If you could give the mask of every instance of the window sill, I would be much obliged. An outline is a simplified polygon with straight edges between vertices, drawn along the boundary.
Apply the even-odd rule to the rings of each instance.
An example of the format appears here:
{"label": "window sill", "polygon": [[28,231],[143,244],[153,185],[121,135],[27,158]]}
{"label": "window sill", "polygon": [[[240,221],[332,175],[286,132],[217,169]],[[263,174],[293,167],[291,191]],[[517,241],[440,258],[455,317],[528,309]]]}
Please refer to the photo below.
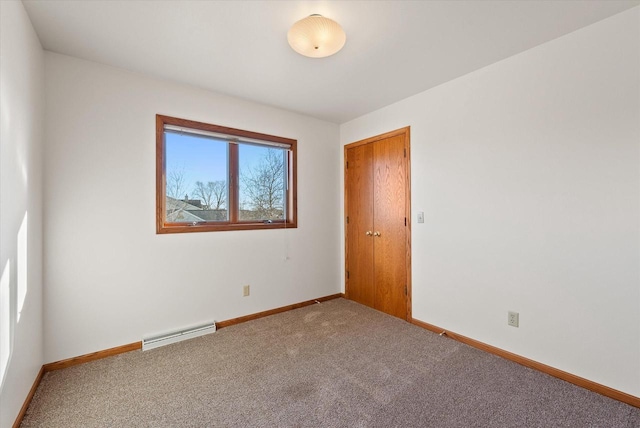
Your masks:
{"label": "window sill", "polygon": [[174,224],[170,224],[160,225],[157,227],[156,234],[186,233],[197,232],[231,231],[236,230],[252,230],[275,229],[292,229],[297,228],[297,223],[289,222],[286,223],[281,221],[279,222],[266,223],[260,222],[259,223],[253,222],[234,223],[214,224],[209,223],[192,225]]}

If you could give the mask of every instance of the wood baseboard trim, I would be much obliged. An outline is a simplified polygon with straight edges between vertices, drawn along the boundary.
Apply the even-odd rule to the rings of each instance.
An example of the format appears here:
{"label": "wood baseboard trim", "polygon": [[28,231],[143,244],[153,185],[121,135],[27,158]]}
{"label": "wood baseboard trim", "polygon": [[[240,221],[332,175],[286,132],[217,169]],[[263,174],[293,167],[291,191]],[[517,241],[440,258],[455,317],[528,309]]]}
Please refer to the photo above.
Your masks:
{"label": "wood baseboard trim", "polygon": [[29,406],[40,383],[43,377],[45,372],[44,367],[41,367],[31,388],[12,427],[15,428],[19,428]]}
{"label": "wood baseboard trim", "polygon": [[[49,363],[43,365],[44,372],[62,369],[100,359],[136,350],[142,349],[142,342],[135,342],[129,344],[87,354],[55,362]],[[311,305],[320,302],[331,300],[336,298],[343,297],[343,294],[339,293],[286,306],[224,321],[216,322],[217,328],[222,328],[271,315]]]}
{"label": "wood baseboard trim", "polygon": [[129,344],[90,353],[55,362],[45,364],[43,367],[45,372],[62,369],[96,360],[140,349],[142,348],[142,342],[135,342]]}
{"label": "wood baseboard trim", "polygon": [[343,297],[343,293],[339,293],[298,303],[277,308],[252,314],[224,321],[216,322],[216,328],[223,328],[249,321],[272,315],[304,307],[338,298]]}
{"label": "wood baseboard trim", "polygon": [[410,323],[425,329],[439,334],[443,333],[448,337],[454,340],[464,343],[473,347],[515,362],[522,365],[539,371],[592,391],[636,407],[640,408],[640,398],[589,380],[544,364],[484,343],[413,318]]}

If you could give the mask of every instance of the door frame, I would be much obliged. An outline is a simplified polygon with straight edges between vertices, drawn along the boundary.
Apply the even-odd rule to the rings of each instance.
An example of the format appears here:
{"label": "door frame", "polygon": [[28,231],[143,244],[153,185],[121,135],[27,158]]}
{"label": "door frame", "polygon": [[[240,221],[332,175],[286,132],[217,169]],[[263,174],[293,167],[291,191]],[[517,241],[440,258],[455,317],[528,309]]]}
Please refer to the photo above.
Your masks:
{"label": "door frame", "polygon": [[345,297],[349,299],[349,286],[348,269],[349,255],[347,231],[348,200],[347,183],[347,150],[359,146],[400,135],[404,135],[406,152],[405,161],[405,213],[407,221],[405,240],[405,249],[406,261],[405,265],[406,273],[407,290],[405,298],[406,302],[406,321],[411,322],[412,318],[412,290],[411,267],[411,193],[410,130],[410,126],[406,126],[389,132],[354,142],[344,146],[343,160],[344,176],[343,182],[344,190],[344,216],[343,220],[344,224],[345,265],[345,273],[344,277],[345,285]]}

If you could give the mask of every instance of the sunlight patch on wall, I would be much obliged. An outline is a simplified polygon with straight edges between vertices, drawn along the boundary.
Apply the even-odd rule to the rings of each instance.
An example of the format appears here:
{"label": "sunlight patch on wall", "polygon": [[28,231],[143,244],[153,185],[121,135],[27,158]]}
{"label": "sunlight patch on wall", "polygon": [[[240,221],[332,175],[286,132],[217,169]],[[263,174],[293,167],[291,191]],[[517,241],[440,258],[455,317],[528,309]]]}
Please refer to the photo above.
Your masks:
{"label": "sunlight patch on wall", "polygon": [[8,260],[3,270],[0,282],[0,386],[3,384],[10,355],[10,332],[10,279],[11,275],[10,268],[10,260]]}
{"label": "sunlight patch on wall", "polygon": [[28,252],[27,248],[28,228],[28,214],[26,211],[18,232],[17,239],[17,290],[18,294],[17,317],[17,322],[19,322],[26,297],[28,284],[27,279],[27,268]]}

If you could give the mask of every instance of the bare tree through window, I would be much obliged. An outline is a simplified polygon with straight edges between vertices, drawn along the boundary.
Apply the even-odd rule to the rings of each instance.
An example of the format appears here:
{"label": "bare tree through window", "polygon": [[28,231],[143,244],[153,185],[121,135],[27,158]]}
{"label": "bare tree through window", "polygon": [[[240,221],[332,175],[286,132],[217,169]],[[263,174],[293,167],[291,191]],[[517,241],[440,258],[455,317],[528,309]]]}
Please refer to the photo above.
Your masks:
{"label": "bare tree through window", "polygon": [[174,168],[169,171],[167,177],[166,188],[167,196],[179,200],[185,198],[187,191],[187,179],[185,170],[184,166],[179,168]]}
{"label": "bare tree through window", "polygon": [[283,149],[266,148],[259,162],[251,167],[242,168],[240,176],[242,185],[242,194],[246,209],[241,212],[241,220],[270,220],[283,219],[285,188],[285,158]]}
{"label": "bare tree through window", "polygon": [[218,180],[220,181],[210,181],[205,184],[201,181],[196,181],[193,191],[193,197],[202,200],[203,208],[211,210],[220,210],[225,208],[227,196],[226,181]]}

